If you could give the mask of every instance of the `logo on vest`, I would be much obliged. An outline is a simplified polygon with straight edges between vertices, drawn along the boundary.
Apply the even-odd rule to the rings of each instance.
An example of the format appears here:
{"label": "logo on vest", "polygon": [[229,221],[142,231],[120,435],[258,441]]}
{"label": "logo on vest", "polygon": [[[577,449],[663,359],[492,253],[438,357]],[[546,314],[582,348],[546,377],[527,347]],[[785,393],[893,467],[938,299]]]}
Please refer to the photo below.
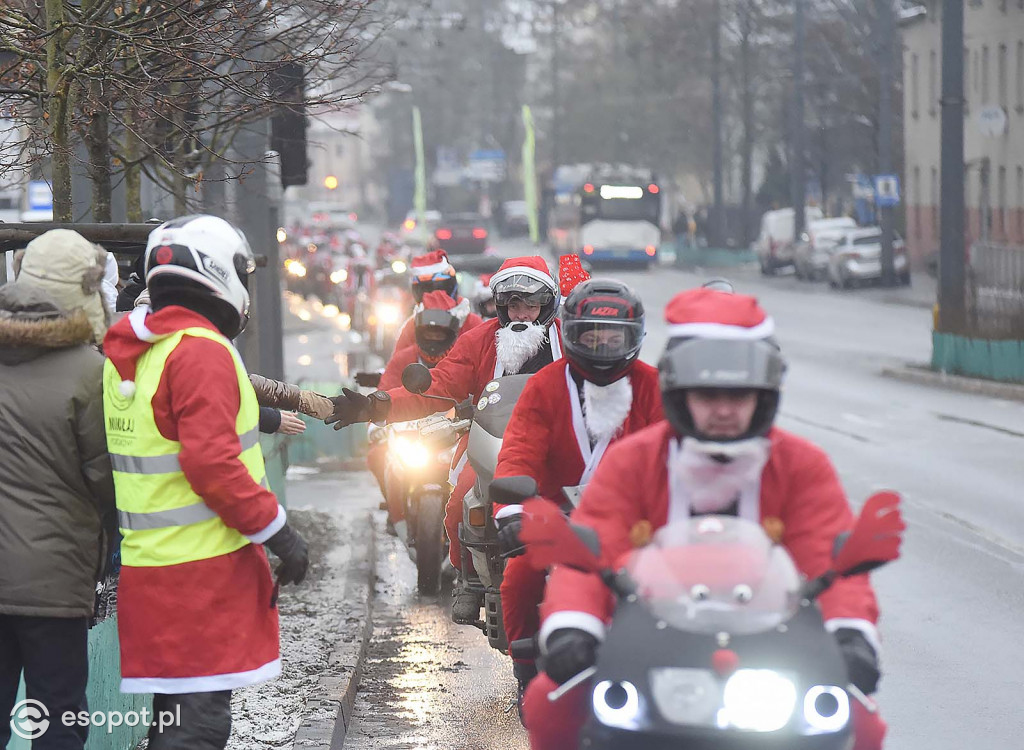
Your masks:
{"label": "logo on vest", "polygon": [[112,432],[129,433],[133,433],[135,429],[134,418],[124,417],[108,416],[107,420],[108,424],[108,431]]}

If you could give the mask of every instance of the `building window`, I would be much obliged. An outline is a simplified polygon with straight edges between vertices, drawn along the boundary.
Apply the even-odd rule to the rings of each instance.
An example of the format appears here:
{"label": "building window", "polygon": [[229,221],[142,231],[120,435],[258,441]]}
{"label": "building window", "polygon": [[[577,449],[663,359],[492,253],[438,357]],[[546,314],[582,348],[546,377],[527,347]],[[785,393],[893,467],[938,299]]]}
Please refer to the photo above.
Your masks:
{"label": "building window", "polygon": [[933,238],[937,238],[939,234],[939,210],[940,206],[939,199],[939,177],[937,167],[931,167],[931,176],[930,201],[932,212],[932,234]]}
{"label": "building window", "polygon": [[1008,82],[1007,77],[1008,53],[1006,44],[1000,44],[998,50],[997,70],[998,100],[999,105],[1004,109],[1008,109]]}
{"label": "building window", "polygon": [[982,49],[981,64],[981,104],[983,107],[991,104],[990,93],[990,61],[989,48],[986,44]]}
{"label": "building window", "polygon": [[1007,175],[1005,166],[1000,166],[998,173],[997,196],[999,216],[998,230],[1004,240],[1008,233],[1009,226],[1007,218],[1007,210],[1008,206],[1007,197]]}
{"label": "building window", "polygon": [[918,54],[914,53],[911,58],[911,114],[913,118],[917,118],[919,114],[919,92],[918,79],[919,59]]}
{"label": "building window", "polygon": [[913,203],[914,217],[914,230],[915,240],[920,240],[921,236],[921,216],[922,208],[920,178],[920,168],[915,166],[913,172],[913,179],[911,199]]}
{"label": "building window", "polygon": [[929,112],[930,116],[935,117],[937,113],[937,105],[939,97],[937,87],[937,52],[932,50],[929,55],[928,89],[929,103]]}
{"label": "building window", "polygon": [[972,81],[971,88],[976,95],[979,91],[980,67],[980,56],[978,50],[974,50],[973,55],[971,59],[973,60],[971,68],[972,74]]}
{"label": "building window", "polygon": [[1016,66],[1016,105],[1019,112],[1024,110],[1024,40],[1017,43]]}
{"label": "building window", "polygon": [[1024,243],[1024,166],[1017,166],[1017,211],[1016,215],[1017,219],[1017,241]]}

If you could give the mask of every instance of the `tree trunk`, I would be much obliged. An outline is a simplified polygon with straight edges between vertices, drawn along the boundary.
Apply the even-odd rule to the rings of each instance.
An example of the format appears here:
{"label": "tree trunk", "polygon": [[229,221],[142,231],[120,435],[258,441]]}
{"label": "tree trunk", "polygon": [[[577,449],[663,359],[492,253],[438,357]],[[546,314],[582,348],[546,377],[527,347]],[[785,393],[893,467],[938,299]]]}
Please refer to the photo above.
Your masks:
{"label": "tree trunk", "polygon": [[71,153],[71,120],[73,89],[69,78],[65,77],[66,51],[66,36],[63,30],[64,12],[62,0],[45,0],[45,22],[48,36],[46,43],[47,67],[47,121],[52,150],[51,174],[53,195],[53,220],[60,222],[72,222]]}
{"label": "tree trunk", "polygon": [[740,42],[742,95],[742,123],[743,131],[741,152],[743,245],[747,245],[751,242],[753,200],[752,169],[754,141],[754,94],[753,87],[751,37],[753,33],[752,0],[748,0],[741,5],[741,38]]}
{"label": "tree trunk", "polygon": [[141,155],[140,144],[132,129],[135,125],[133,112],[128,111],[125,115],[125,121],[127,128],[124,145],[125,165],[125,187],[126,221],[130,223],[139,223],[143,221],[143,215],[141,199],[141,178],[142,174],[139,159]]}
{"label": "tree trunk", "polygon": [[87,144],[89,159],[88,172],[92,185],[92,212],[93,222],[108,223],[112,221],[112,189],[109,136],[109,122],[107,112],[97,105],[102,101],[102,84],[95,80],[90,86],[94,100],[94,109],[91,115],[87,135]]}

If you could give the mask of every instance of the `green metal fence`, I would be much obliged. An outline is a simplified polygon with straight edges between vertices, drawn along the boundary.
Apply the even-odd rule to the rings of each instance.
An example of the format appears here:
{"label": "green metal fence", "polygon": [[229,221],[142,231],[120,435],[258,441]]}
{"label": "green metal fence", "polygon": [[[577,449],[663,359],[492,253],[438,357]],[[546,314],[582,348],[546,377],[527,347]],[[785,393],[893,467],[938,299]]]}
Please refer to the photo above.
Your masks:
{"label": "green metal fence", "polygon": [[1024,341],[1014,340],[993,340],[969,338],[952,334],[933,332],[932,368],[936,371],[994,380],[1004,382],[1024,382]]}

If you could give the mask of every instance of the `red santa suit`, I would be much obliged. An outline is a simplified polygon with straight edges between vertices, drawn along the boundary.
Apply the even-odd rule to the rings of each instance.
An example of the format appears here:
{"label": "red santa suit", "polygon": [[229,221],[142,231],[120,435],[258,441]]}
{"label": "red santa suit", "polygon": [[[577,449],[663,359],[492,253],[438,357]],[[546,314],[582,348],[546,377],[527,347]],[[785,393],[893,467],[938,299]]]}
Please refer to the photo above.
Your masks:
{"label": "red santa suit", "polygon": [[[769,432],[770,452],[757,486],[749,488],[757,502],[739,502],[740,515],[759,522],[776,518],[783,526],[782,542],[803,574],[812,579],[829,569],[834,538],[853,526],[853,516],[830,460],[820,449],[803,439],[775,427]],[[617,442],[608,451],[572,515],[572,520],[597,530],[603,554],[610,560],[631,549],[630,532],[645,520],[655,530],[690,513],[684,488],[671,489],[669,454],[677,440],[670,425],[665,421]],[[559,566],[551,573],[542,610],[541,643],[559,628],[579,628],[601,638],[612,613],[613,600],[598,577]],[[575,738],[587,714],[589,691],[582,685],[552,704],[546,694],[557,686],[543,673],[529,685],[523,709],[534,750],[575,746]],[[839,580],[818,599],[828,628],[853,627],[861,630],[878,649],[877,604],[867,574]],[[872,718],[854,701],[855,719],[862,723]]]}
{"label": "red santa suit", "polygon": [[[529,371],[530,363],[517,360],[514,352],[506,350],[502,343],[503,329],[499,320],[495,317],[460,335],[448,354],[432,371],[433,381],[427,394],[446,397],[461,402],[470,397],[478,398],[487,383],[498,377]],[[465,447],[468,441],[467,435],[458,448],[449,481],[454,488],[446,508],[445,526],[450,542],[450,560],[457,569],[461,569],[461,550],[458,541],[458,525],[462,517],[462,499],[473,484],[473,472],[465,460]],[[405,421],[425,416],[437,411],[438,401],[410,393],[403,388],[387,390],[391,400],[390,421]],[[554,286],[554,281],[543,259],[536,257],[507,259],[491,282],[525,270],[539,278],[544,277]],[[559,322],[555,320],[547,329],[547,338],[534,360],[542,359],[544,354],[553,362],[561,358],[561,338]]]}
{"label": "red santa suit", "polygon": [[[179,465],[192,488],[221,519],[253,542],[229,554],[167,567],[122,567],[118,593],[119,627],[123,692],[183,693],[229,690],[272,679],[280,674],[278,611],[272,602],[273,578],[262,544],[284,526],[287,516],[272,492],[256,482],[240,459],[240,442],[236,429],[241,397],[235,363],[224,345],[202,337],[185,336],[167,359],[160,383],[151,402],[156,427],[165,439],[180,442]],[[199,327],[217,331],[204,316],[176,305],[147,315],[141,307],[109,329],[103,348],[123,378],[132,379],[138,361],[156,341],[184,328]]]}
{"label": "red santa suit", "polygon": [[[657,369],[637,360],[626,377],[602,388],[582,380],[584,398],[581,398],[580,379],[573,376],[570,364],[564,359],[542,368],[526,385],[507,425],[495,477],[526,475],[537,480],[538,494],[564,506],[569,502],[561,490],[588,484],[609,445],[663,419]],[[509,642],[533,636],[539,629],[538,607],[543,596],[546,577],[544,571],[536,571],[521,557],[514,557],[506,565],[501,588],[504,624]],[[522,511],[520,506],[504,506],[494,503],[495,519]]]}

